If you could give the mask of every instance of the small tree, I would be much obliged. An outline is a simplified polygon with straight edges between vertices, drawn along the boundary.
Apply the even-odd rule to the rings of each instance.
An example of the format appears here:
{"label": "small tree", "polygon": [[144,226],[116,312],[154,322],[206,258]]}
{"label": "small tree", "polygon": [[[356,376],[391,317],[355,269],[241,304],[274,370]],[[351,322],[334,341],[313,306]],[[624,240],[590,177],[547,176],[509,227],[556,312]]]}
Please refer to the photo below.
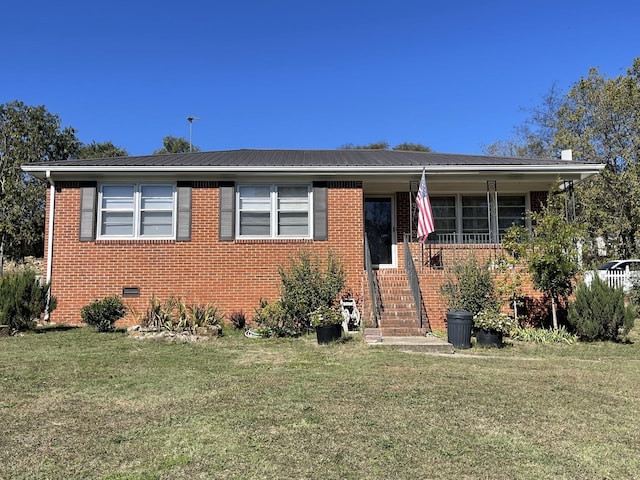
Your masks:
{"label": "small tree", "polygon": [[560,299],[566,300],[573,291],[575,277],[579,271],[577,241],[581,236],[582,229],[578,224],[567,221],[565,215],[564,198],[557,182],[549,195],[548,202],[539,213],[531,213],[533,228],[533,236],[523,226],[515,226],[510,228],[504,244],[505,248],[517,258],[525,261],[535,288],[550,296],[552,308],[553,328],[558,330],[557,306]]}

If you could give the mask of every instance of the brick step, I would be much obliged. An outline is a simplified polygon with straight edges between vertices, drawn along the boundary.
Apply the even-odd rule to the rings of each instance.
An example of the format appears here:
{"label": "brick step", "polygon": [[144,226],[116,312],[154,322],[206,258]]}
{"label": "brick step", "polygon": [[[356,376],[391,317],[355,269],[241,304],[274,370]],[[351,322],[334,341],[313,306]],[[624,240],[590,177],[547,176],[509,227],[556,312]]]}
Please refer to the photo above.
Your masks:
{"label": "brick step", "polygon": [[388,287],[399,288],[409,288],[409,284],[406,278],[404,279],[393,280],[385,279],[379,279],[378,285],[382,288]]}
{"label": "brick step", "polygon": [[385,303],[413,303],[413,298],[410,293],[396,292],[381,292],[381,298],[387,302]]}
{"label": "brick step", "polygon": [[389,311],[394,309],[409,310],[415,309],[412,302],[403,301],[399,302],[387,301],[383,301],[381,306],[383,310]]}
{"label": "brick step", "polygon": [[418,316],[413,312],[403,312],[399,313],[395,312],[383,312],[380,316],[380,318],[385,320],[389,322],[407,322],[411,320],[416,320]]}
{"label": "brick step", "polygon": [[417,315],[415,314],[411,315],[407,314],[403,315],[385,315],[381,315],[381,319],[389,323],[404,323],[417,321]]}

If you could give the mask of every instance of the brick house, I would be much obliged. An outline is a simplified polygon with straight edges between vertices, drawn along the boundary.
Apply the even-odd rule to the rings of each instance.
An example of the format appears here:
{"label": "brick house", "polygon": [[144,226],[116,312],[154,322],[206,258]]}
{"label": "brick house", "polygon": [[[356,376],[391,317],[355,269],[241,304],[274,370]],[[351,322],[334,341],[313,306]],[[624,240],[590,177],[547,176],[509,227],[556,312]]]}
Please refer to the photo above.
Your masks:
{"label": "brick house", "polygon": [[[80,308],[96,298],[116,294],[123,296],[126,304],[142,312],[152,297],[180,296],[191,302],[214,302],[227,314],[241,310],[250,317],[261,299],[279,298],[278,266],[285,266],[301,248],[324,257],[330,249],[344,262],[348,286],[361,298],[364,321],[391,328],[395,299],[381,297],[384,284],[407,286],[407,269],[414,269],[418,287],[417,307],[404,313],[410,326],[416,334],[427,328],[444,328],[444,305],[438,292],[448,263],[467,250],[491,252],[499,248],[500,235],[509,224],[521,222],[526,211],[537,208],[556,178],[575,183],[601,170],[603,165],[551,159],[524,159],[417,152],[364,150],[239,150],[35,163],[22,166],[24,171],[48,182],[44,273],[59,304],[49,320],[60,323],[80,324]],[[415,231],[414,196],[424,167],[437,229],[425,244],[414,243]],[[130,315],[123,323],[135,322]]]}

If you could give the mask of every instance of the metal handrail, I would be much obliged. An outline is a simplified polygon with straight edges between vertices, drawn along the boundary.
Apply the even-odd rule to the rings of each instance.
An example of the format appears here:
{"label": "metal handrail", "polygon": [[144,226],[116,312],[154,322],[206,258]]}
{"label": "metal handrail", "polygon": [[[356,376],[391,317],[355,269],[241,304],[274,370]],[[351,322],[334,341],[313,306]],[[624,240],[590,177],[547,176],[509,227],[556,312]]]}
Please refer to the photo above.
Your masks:
{"label": "metal handrail", "polygon": [[413,258],[409,245],[411,240],[411,234],[404,234],[404,265],[413,299],[419,324],[419,328],[423,328],[422,303],[422,296],[420,288],[419,279]]}
{"label": "metal handrail", "polygon": [[367,279],[372,310],[374,314],[375,323],[375,327],[378,328],[380,324],[380,311],[378,299],[380,294],[379,287],[377,283],[377,279],[373,271],[373,267],[367,234],[365,234],[364,239],[365,266],[365,270],[367,274]]}

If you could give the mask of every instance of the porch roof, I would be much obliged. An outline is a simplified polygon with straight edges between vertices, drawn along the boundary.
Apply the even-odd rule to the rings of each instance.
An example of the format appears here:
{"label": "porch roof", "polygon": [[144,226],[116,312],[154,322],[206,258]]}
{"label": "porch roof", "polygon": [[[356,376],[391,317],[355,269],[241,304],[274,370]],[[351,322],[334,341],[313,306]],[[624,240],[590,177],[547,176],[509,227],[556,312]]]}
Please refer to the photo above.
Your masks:
{"label": "porch roof", "polygon": [[510,173],[520,174],[529,173],[567,175],[583,178],[600,171],[604,168],[603,164],[547,159],[538,159],[408,151],[343,149],[339,150],[240,150],[167,154],[90,159],[73,159],[64,161],[31,163],[22,166],[23,170],[41,178],[56,173],[62,174],[155,173],[192,173],[259,174],[286,173],[290,174],[401,175],[420,173],[424,167],[428,174]]}

